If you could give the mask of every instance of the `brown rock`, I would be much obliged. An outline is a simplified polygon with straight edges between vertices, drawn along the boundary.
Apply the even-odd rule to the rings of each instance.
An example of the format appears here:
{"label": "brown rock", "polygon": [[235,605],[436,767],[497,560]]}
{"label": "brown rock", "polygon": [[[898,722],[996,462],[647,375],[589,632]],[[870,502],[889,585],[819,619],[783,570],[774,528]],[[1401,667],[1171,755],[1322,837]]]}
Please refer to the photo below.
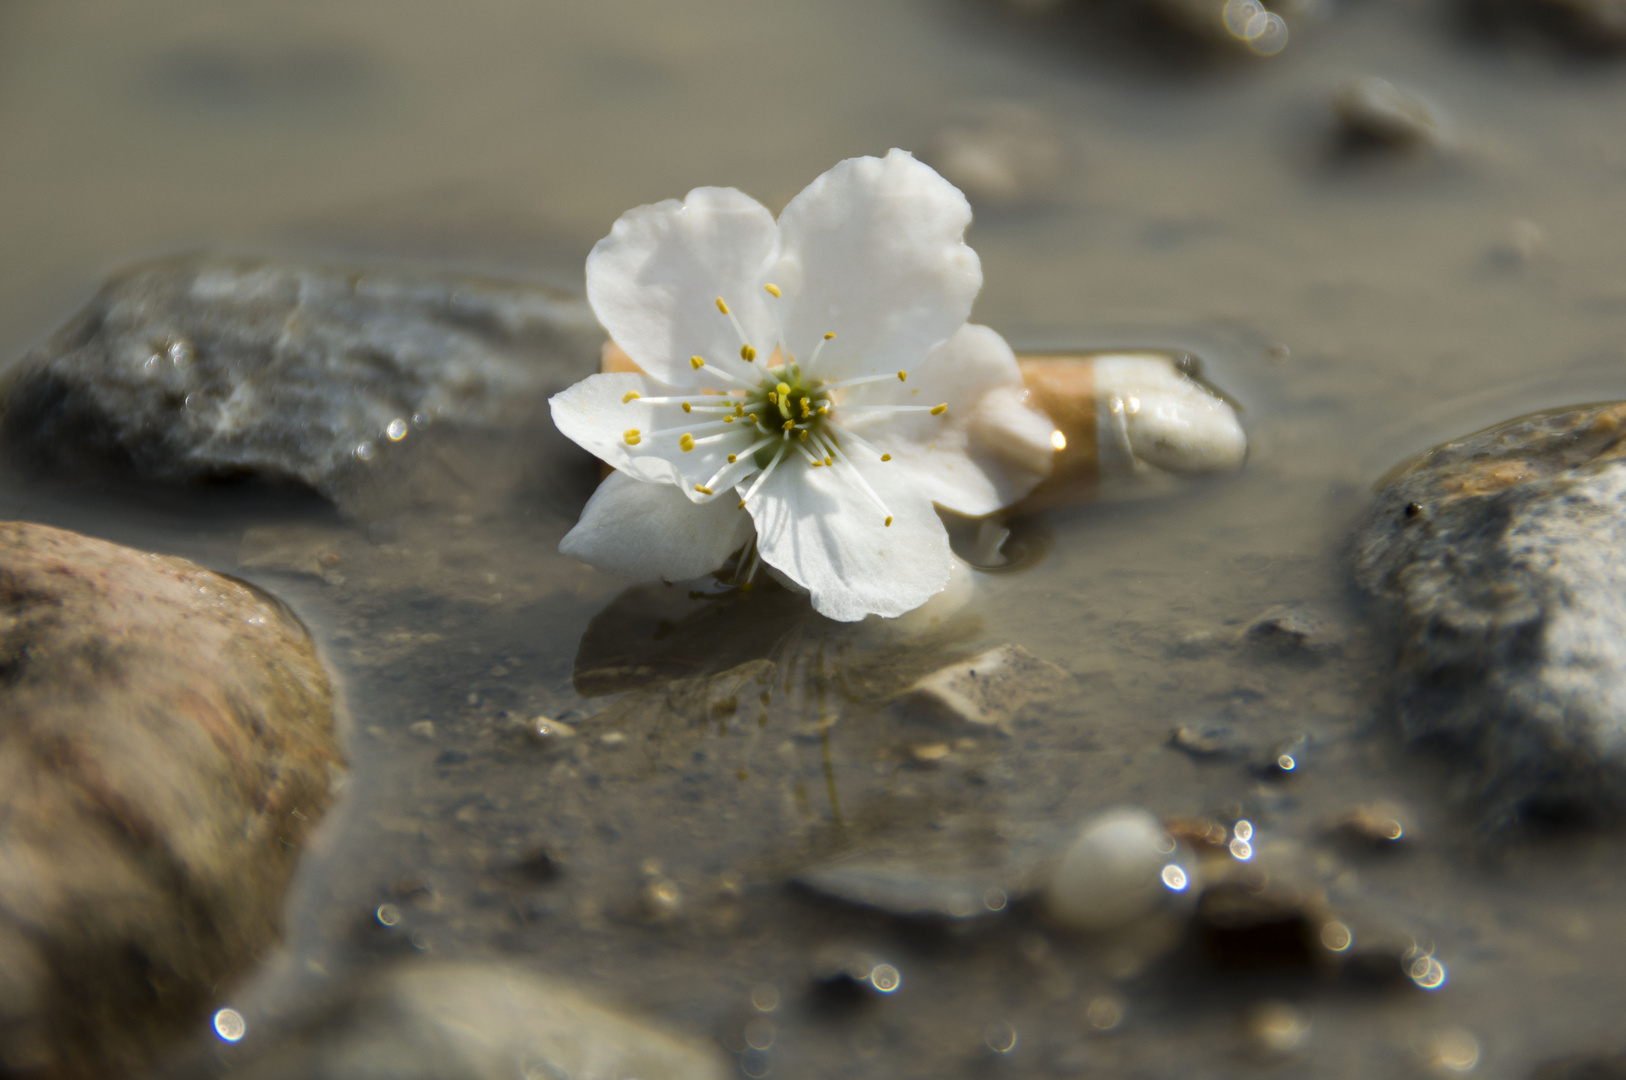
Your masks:
{"label": "brown rock", "polygon": [[0,821],[0,1076],[37,1078],[113,1077],[144,1067],[169,1039],[202,1023],[215,987],[242,971],[275,936],[283,892],[305,832],[326,808],[339,763],[331,688],[302,626],[276,602],[246,585],[176,558],[147,554],[41,525],[0,523]]}

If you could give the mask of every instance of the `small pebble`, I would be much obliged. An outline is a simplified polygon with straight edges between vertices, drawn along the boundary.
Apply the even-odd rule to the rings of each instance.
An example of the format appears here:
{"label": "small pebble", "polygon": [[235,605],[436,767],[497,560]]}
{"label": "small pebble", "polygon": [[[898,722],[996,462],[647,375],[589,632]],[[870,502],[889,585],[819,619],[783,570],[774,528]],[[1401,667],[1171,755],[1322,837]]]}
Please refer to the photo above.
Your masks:
{"label": "small pebble", "polygon": [[1286,1055],[1298,1050],[1308,1038],[1311,1028],[1310,1016],[1303,1010],[1283,1002],[1264,1002],[1249,1010],[1245,1023],[1245,1030],[1250,1041],[1257,1050],[1272,1055]]}
{"label": "small pebble", "polygon": [[1139,808],[1121,808],[1105,812],[1087,821],[1058,864],[1043,895],[1044,907],[1052,919],[1065,927],[1090,932],[1102,932],[1126,925],[1154,912],[1170,897],[1192,892],[1194,862],[1152,814]]}
{"label": "small pebble", "polygon": [[1333,94],[1332,107],[1347,136],[1362,142],[1400,149],[1438,149],[1446,145],[1445,125],[1438,111],[1423,98],[1384,79],[1367,75],[1345,84]]}

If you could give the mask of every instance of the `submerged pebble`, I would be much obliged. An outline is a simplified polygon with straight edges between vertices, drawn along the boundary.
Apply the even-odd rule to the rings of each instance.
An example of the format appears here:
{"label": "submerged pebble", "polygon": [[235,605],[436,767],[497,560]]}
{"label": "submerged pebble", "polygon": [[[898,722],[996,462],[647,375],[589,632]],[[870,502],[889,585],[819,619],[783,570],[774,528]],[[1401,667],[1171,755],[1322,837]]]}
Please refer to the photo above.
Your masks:
{"label": "submerged pebble", "polygon": [[1449,748],[1450,765],[1467,773],[1487,827],[1500,828],[1534,815],[1618,820],[1626,810],[1626,572],[1619,557],[1626,537],[1626,405],[1615,404],[1538,413],[1444,444],[1401,469],[1373,502],[1357,537],[1355,579],[1380,601],[1396,632],[1397,682],[1393,710],[1403,733],[1414,742]]}
{"label": "submerged pebble", "polygon": [[1436,108],[1420,96],[1380,77],[1365,76],[1344,84],[1332,95],[1332,108],[1346,136],[1358,142],[1400,149],[1443,149],[1448,142],[1444,120]]}
{"label": "submerged pebble", "polygon": [[1121,808],[1104,812],[1085,822],[1073,843],[1067,848],[1051,875],[1043,893],[1044,908],[1051,919],[1064,927],[1089,932],[1106,932],[1151,915],[1171,900],[1194,892],[1195,862],[1150,812],[1137,808]]}
{"label": "submerged pebble", "polygon": [[[594,1002],[566,983],[498,966],[467,963],[399,964],[371,974],[369,981],[344,993],[270,1041],[244,1040],[232,1057],[232,1074],[248,1080],[510,1080],[514,1078],[643,1078],[647,1080],[722,1080],[730,1072],[715,1049],[656,1030]],[[333,1024],[335,1012],[347,1017],[344,1024]]]}
{"label": "submerged pebble", "polygon": [[925,719],[960,731],[1011,734],[1014,721],[1022,708],[1032,702],[1054,697],[1075,683],[1071,674],[1016,645],[1003,645],[928,674],[905,690],[901,707],[906,717]]}

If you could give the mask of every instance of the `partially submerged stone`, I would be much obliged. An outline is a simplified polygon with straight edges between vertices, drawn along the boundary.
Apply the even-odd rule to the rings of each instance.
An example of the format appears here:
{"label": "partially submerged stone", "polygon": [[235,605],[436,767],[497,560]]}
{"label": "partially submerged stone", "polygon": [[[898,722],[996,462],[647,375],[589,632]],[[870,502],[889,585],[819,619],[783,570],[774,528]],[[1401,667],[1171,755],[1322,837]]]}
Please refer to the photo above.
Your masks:
{"label": "partially submerged stone", "polygon": [[1396,470],[1374,502],[1357,534],[1355,572],[1358,583],[1380,601],[1396,627],[1398,683],[1393,710],[1409,740],[1444,747],[1452,764],[1467,773],[1488,826],[1501,827],[1532,814],[1619,820],[1626,809],[1626,567],[1619,555],[1626,547],[1626,404],[1608,404],[1540,412],[1447,443]]}
{"label": "partially submerged stone", "polygon": [[218,987],[251,965],[278,933],[283,893],[306,832],[327,808],[339,764],[331,687],[303,628],[282,606],[248,586],[180,559],[148,554],[44,526],[0,523],[0,848],[0,1076],[121,1076],[147,1065],[163,1046],[200,1023]]}
{"label": "partially submerged stone", "polygon": [[1365,76],[1345,83],[1334,92],[1331,101],[1332,108],[1346,136],[1357,144],[1416,150],[1443,149],[1449,144],[1447,127],[1440,112],[1423,97],[1378,76]]}
{"label": "partially submerged stone", "polygon": [[[516,1077],[585,1080],[721,1080],[731,1074],[718,1050],[662,1031],[598,1003],[567,983],[500,966],[468,963],[405,963],[383,970],[348,997],[311,1016],[304,1027],[282,1034],[272,1046],[254,1043],[252,1034],[235,1050],[233,1075],[249,1080],[511,1080]],[[344,1023],[333,1023],[334,1013],[344,1016]]]}
{"label": "partially submerged stone", "polygon": [[199,255],[143,263],[116,275],[80,313],[16,367],[0,395],[0,424],[14,454],[37,467],[77,472],[114,460],[143,477],[168,482],[249,476],[304,485],[346,508],[354,504],[369,477],[423,440],[426,427],[445,426],[477,431],[501,429],[542,415],[546,395],[590,372],[600,335],[584,301],[537,286],[426,272],[337,267]]}
{"label": "partially submerged stone", "polygon": [[1177,478],[1226,473],[1240,468],[1246,458],[1247,442],[1234,406],[1192,375],[1195,364],[1188,356],[1154,352],[1125,353],[1023,354],[1018,357],[1032,404],[1050,417],[1056,428],[1051,436],[1054,458],[1051,473],[1017,508],[1033,509],[1079,501],[1116,488],[1133,488]]}
{"label": "partially submerged stone", "polygon": [[1069,673],[1015,645],[1004,645],[942,668],[921,678],[904,692],[901,707],[908,717],[923,719],[955,729],[977,732],[997,732],[1009,735],[1019,711],[1031,702],[1053,698],[1075,682]]}

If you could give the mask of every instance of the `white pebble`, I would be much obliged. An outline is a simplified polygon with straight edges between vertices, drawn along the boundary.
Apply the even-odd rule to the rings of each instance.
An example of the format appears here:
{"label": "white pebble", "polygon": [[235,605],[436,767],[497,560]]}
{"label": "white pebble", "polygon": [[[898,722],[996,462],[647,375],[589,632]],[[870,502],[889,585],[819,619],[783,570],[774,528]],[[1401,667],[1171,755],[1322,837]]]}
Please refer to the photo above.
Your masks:
{"label": "white pebble", "polygon": [[1247,440],[1233,406],[1175,368],[1166,356],[1155,354],[1120,354],[1099,357],[1095,363],[1096,394],[1101,406],[1100,439],[1126,442],[1136,460],[1176,474],[1219,472],[1239,468],[1246,457]]}
{"label": "white pebble", "polygon": [[1118,928],[1152,913],[1172,895],[1189,895],[1196,892],[1192,860],[1151,813],[1139,808],[1118,808],[1104,812],[1087,821],[1055,869],[1043,897],[1046,911],[1058,923],[1077,930],[1096,932]]}

